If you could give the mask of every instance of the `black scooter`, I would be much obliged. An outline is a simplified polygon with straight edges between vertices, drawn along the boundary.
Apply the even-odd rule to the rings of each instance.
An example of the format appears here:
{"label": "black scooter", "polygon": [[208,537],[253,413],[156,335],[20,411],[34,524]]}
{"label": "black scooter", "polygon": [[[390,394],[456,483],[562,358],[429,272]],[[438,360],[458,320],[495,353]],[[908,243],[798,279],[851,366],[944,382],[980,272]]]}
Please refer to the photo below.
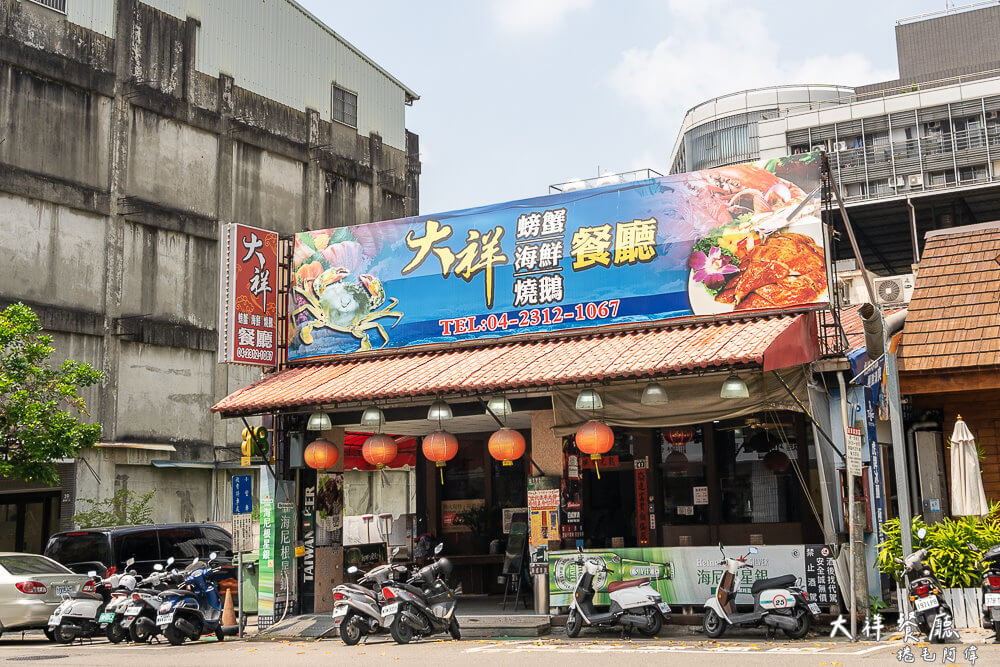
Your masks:
{"label": "black scooter", "polygon": [[[950,638],[945,635],[944,629],[952,627],[952,611],[943,595],[943,588],[931,569],[924,561],[927,556],[927,548],[921,548],[909,555],[905,559],[895,558],[896,562],[904,565],[904,575],[907,586],[908,598],[913,608],[919,630],[926,635],[931,643],[944,643]],[[920,528],[917,533],[918,540],[923,540],[927,532],[925,528]],[[940,619],[939,624],[934,623]]]}
{"label": "black scooter", "polygon": [[970,549],[980,554],[983,569],[982,582],[983,601],[982,606],[982,621],[984,629],[994,629],[994,643],[1000,643],[1000,545],[995,545],[984,552],[980,551],[975,545],[969,544]]}
{"label": "black scooter", "polygon": [[[422,568],[407,583],[387,582],[382,590],[386,605],[382,607],[383,624],[388,626],[393,639],[399,644],[407,644],[415,637],[427,637],[447,630],[455,641],[462,638],[455,612],[457,601],[454,592],[445,581],[452,571],[452,564],[446,559],[442,558]],[[440,554],[444,544],[438,544],[434,551],[435,555]]]}

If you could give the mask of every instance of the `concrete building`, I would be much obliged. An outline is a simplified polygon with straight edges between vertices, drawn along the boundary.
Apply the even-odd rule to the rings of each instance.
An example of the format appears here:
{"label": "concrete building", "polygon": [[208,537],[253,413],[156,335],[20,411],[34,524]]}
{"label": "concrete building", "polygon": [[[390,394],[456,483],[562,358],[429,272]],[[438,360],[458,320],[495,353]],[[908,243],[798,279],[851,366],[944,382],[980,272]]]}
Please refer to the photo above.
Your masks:
{"label": "concrete building", "polygon": [[155,490],[155,520],[210,520],[228,517],[227,467],[238,460],[239,425],[225,423],[208,410],[216,400],[261,376],[258,369],[216,365],[218,234],[223,223],[239,222],[287,233],[394,218],[417,213],[420,168],[417,136],[405,130],[405,108],[419,96],[292,0],[249,0],[237,3],[185,0],[0,0],[0,304],[21,300],[33,307],[54,339],[57,355],[86,361],[103,370],[107,381],[85,394],[92,418],[103,424],[102,442],[78,461],[63,463],[62,489],[41,489],[0,479],[0,549],[39,549],[47,532],[69,524],[76,498],[105,498],[118,489]]}
{"label": "concrete building", "polygon": [[[768,159],[811,150],[825,150],[858,234],[867,268],[885,276],[912,273],[925,231],[1000,218],[1000,50],[993,35],[1000,27],[1000,4],[982,3],[899,20],[895,26],[900,79],[851,88],[805,86],[746,91],[701,104],[688,112],[672,153],[672,172],[757,159]],[[704,128],[727,125],[727,133],[748,137],[734,149],[724,150],[726,142]],[[843,238],[836,246],[839,258],[853,257]],[[794,102],[790,90],[803,97],[808,90],[811,99]],[[715,154],[711,154],[705,142],[714,140]],[[692,155],[692,145],[702,152]]]}

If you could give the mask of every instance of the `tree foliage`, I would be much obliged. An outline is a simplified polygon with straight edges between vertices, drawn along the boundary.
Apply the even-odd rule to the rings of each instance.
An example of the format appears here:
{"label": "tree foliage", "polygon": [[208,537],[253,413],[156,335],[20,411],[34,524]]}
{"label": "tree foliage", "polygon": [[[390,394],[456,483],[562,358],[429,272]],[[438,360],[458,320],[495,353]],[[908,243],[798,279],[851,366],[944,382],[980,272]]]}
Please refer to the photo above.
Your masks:
{"label": "tree foliage", "polygon": [[119,489],[113,497],[100,500],[82,499],[78,502],[89,504],[89,509],[79,512],[73,516],[73,522],[81,528],[108,527],[127,525],[142,525],[152,523],[152,511],[151,502],[155,493],[155,489],[141,495],[126,489]]}
{"label": "tree foliage", "polygon": [[88,413],[78,390],[101,382],[103,374],[88,364],[69,360],[55,366],[48,359],[54,351],[50,336],[44,335],[37,315],[25,304],[15,303],[0,311],[0,477],[54,485],[59,482],[55,460],[76,457],[82,448],[94,445],[100,436],[101,425],[82,422]]}

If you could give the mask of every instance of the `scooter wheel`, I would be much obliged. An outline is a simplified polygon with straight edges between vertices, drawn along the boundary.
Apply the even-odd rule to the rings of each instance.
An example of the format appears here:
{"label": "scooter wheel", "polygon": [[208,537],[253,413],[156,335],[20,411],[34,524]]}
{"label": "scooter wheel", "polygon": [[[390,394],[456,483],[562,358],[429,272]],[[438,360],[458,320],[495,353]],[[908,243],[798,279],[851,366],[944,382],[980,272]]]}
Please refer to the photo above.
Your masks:
{"label": "scooter wheel", "polygon": [[219,643],[224,642],[226,637],[225,633],[223,631],[223,627],[219,626],[215,631],[215,635]]}
{"label": "scooter wheel", "polygon": [[126,638],[127,634],[124,628],[118,623],[110,623],[106,629],[105,634],[107,638],[111,643],[116,644],[120,643]]}
{"label": "scooter wheel", "polygon": [[408,644],[413,638],[413,629],[402,620],[402,609],[395,617],[390,627],[390,633],[394,640],[399,644]]}
{"label": "scooter wheel", "polygon": [[139,623],[133,621],[128,630],[130,639],[132,642],[137,644],[146,643],[150,641],[152,637],[152,633],[141,628]]}
{"label": "scooter wheel", "polygon": [[724,619],[722,619],[714,609],[706,608],[703,618],[703,629],[707,637],[714,639],[722,636],[725,631],[728,624]]}
{"label": "scooter wheel", "polygon": [[182,645],[186,639],[186,635],[172,623],[164,628],[163,633],[171,645],[178,646]]}
{"label": "scooter wheel", "polygon": [[807,613],[803,611],[796,619],[797,624],[794,629],[784,629],[783,632],[791,639],[800,639],[806,636],[810,628],[811,622],[811,616]]}
{"label": "scooter wheel", "polygon": [[61,624],[55,628],[53,632],[55,641],[65,644],[71,644],[76,636],[68,630]]}
{"label": "scooter wheel", "polygon": [[635,626],[639,633],[648,637],[654,637],[658,635],[662,628],[663,622],[663,617],[658,611],[649,609],[651,610],[647,610],[647,625],[643,626]]}
{"label": "scooter wheel", "polygon": [[579,636],[582,628],[583,620],[581,615],[577,609],[571,608],[567,617],[566,628],[567,636],[571,638],[575,638]]}
{"label": "scooter wheel", "polygon": [[995,633],[994,639],[994,643],[1000,643],[1000,621],[993,621],[992,625]]}
{"label": "scooter wheel", "polygon": [[358,644],[362,636],[360,624],[356,614],[350,612],[343,620],[340,625],[339,631],[341,638],[345,645],[352,646]]}
{"label": "scooter wheel", "polygon": [[449,632],[453,640],[461,640],[461,633],[459,625],[456,617],[452,616],[449,626]]}

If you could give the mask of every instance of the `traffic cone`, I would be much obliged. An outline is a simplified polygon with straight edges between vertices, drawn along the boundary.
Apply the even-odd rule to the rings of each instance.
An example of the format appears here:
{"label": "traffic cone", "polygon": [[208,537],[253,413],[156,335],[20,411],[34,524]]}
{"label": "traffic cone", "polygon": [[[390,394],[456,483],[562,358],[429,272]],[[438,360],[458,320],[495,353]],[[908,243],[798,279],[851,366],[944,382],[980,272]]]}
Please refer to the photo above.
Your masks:
{"label": "traffic cone", "polygon": [[224,604],[222,615],[222,626],[235,626],[237,623],[231,589],[227,589]]}

